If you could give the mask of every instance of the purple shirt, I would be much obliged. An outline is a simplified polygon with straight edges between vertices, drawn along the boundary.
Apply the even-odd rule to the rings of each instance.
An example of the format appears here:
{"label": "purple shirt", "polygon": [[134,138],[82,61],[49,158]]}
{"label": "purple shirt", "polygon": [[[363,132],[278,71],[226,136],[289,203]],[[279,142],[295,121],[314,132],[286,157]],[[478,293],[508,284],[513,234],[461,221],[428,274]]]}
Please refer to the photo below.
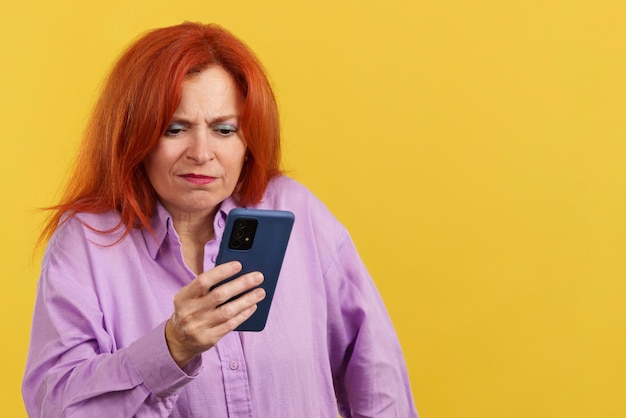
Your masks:
{"label": "purple shirt", "polygon": [[[159,204],[152,223],[157,239],[146,230],[136,229],[115,246],[120,233],[105,235],[92,231],[109,229],[119,223],[118,213],[80,214],[61,226],[50,240],[43,259],[34,314],[31,343],[22,391],[29,416],[114,417],[335,417],[417,417],[405,364],[395,331],[376,288],[345,229],[307,189],[285,176],[272,180],[258,208],[291,210],[295,215],[295,223],[266,327],[262,332],[230,332],[215,346],[180,370],[171,357],[164,336],[164,324],[173,312],[173,296],[195,276],[183,261],[180,241],[167,211]],[[204,269],[213,269],[227,214],[236,205],[231,198],[224,201],[214,220],[215,239],[205,244]]]}

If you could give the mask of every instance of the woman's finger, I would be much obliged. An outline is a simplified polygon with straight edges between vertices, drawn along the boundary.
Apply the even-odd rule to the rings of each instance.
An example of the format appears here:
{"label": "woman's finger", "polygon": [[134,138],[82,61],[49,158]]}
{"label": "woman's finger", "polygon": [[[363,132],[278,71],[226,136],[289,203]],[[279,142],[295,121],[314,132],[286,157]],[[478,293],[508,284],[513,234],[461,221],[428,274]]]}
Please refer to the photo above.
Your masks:
{"label": "woman's finger", "polygon": [[235,279],[219,285],[210,290],[202,299],[207,299],[208,303],[213,306],[218,306],[243,293],[261,284],[264,278],[261,272],[251,272]]}
{"label": "woman's finger", "polygon": [[192,282],[182,288],[177,295],[184,299],[202,297],[208,292],[211,287],[224,280],[231,277],[241,271],[241,263],[234,261],[219,265],[198,275]]}

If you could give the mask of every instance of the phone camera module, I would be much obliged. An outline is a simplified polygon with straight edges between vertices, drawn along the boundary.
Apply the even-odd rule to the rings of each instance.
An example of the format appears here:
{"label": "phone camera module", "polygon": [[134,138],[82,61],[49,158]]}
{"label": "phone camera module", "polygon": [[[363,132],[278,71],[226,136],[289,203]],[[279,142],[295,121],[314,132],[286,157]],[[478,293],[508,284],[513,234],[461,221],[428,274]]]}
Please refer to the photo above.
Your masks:
{"label": "phone camera module", "polygon": [[247,250],[251,248],[253,244],[255,234],[257,229],[258,223],[257,219],[251,218],[239,218],[235,220],[234,225],[229,241],[229,248],[239,250]]}

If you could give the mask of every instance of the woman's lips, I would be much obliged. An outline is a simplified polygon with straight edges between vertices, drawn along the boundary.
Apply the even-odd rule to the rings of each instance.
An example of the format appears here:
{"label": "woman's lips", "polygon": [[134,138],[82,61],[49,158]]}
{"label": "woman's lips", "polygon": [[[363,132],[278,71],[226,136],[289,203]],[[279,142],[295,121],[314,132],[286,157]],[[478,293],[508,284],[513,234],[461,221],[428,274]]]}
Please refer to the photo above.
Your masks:
{"label": "woman's lips", "polygon": [[212,183],[215,179],[215,177],[208,176],[196,174],[184,174],[179,176],[191,183],[201,185]]}

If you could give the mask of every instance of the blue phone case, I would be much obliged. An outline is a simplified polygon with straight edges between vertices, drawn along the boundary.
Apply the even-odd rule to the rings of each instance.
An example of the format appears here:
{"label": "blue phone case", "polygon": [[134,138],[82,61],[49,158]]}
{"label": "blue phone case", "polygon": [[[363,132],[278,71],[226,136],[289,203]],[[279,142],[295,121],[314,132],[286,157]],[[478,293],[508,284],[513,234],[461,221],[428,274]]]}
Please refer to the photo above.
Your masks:
{"label": "blue phone case", "polygon": [[216,261],[216,265],[235,260],[242,264],[242,270],[236,275],[218,284],[217,286],[252,271],[261,271],[264,276],[264,281],[260,286],[266,290],[266,298],[257,304],[257,309],[252,316],[236,328],[237,331],[260,331],[265,328],[293,224],[295,219],[294,214],[288,211],[236,208],[231,210],[228,216],[218,255]]}

